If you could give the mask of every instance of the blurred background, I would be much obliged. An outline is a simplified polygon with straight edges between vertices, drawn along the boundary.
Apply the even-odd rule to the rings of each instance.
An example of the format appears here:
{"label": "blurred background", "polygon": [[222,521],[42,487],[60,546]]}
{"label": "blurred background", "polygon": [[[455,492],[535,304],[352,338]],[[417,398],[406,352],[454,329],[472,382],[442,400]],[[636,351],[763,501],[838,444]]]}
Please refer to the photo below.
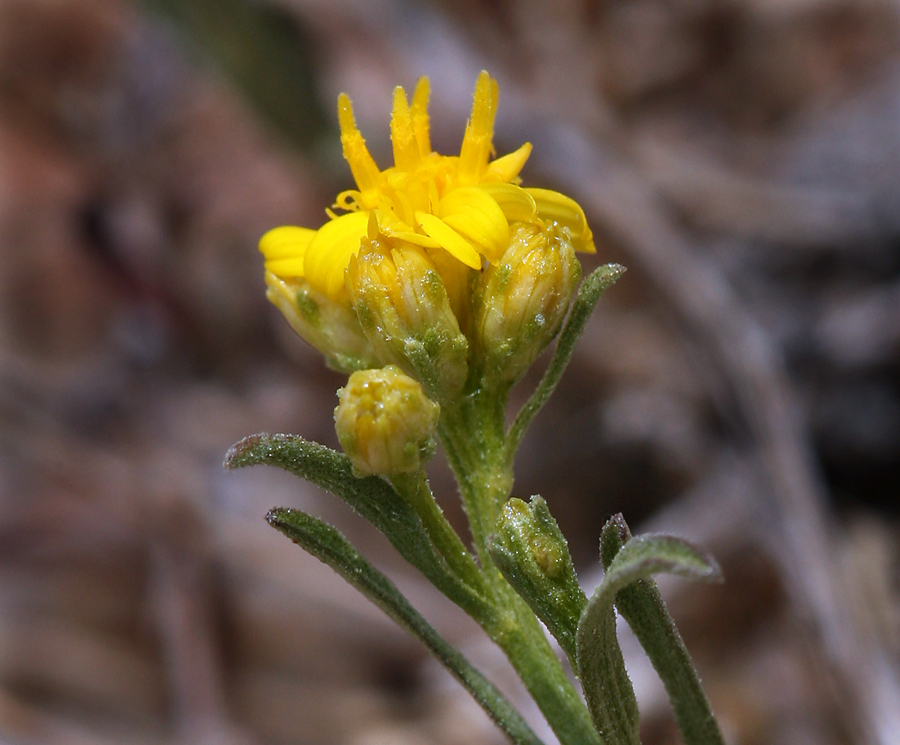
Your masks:
{"label": "blurred background", "polygon": [[[621,510],[634,529],[675,531],[714,552],[727,582],[711,588],[661,582],[732,745],[900,744],[900,21],[897,0],[433,0],[0,0],[0,743],[47,743],[447,745],[502,742],[485,716],[413,641],[329,571],[266,526],[262,516],[273,505],[306,509],[338,525],[454,641],[496,679],[551,741],[499,657],[473,626],[400,562],[385,541],[328,495],[269,468],[226,474],[220,465],[228,445],[254,431],[287,431],[336,446],[331,417],[341,377],[328,371],[265,301],[257,238],[277,224],[319,225],[336,192],[351,183],[336,136],[335,96],[348,91],[376,160],[389,163],[388,119],[392,87],[430,75],[435,149],[457,152],[480,68],[500,79],[497,152],[534,143],[525,183],[560,189],[584,205],[600,247],[585,267],[618,260],[630,270],[602,301],[555,398],[537,420],[519,456],[516,495],[543,494],[567,536],[586,586],[598,583],[597,536],[608,515]],[[642,736],[647,745],[679,742],[664,693],[625,628],[622,641],[642,705]],[[436,461],[432,481],[452,521],[464,525],[447,471]],[[520,402],[537,379],[535,372],[515,393]]]}

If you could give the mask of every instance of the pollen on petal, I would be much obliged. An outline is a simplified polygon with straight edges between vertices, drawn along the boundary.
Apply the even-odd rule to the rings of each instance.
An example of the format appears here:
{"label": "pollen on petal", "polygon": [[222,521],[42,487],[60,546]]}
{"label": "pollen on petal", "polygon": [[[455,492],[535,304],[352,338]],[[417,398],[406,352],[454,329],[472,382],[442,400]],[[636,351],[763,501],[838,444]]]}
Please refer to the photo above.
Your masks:
{"label": "pollen on petal", "polygon": [[304,270],[306,279],[313,288],[333,299],[338,299],[344,286],[344,271],[350,259],[359,249],[361,241],[366,235],[370,216],[369,210],[348,213],[326,223],[316,233],[308,245],[305,256]]}
{"label": "pollen on petal", "polygon": [[350,167],[353,177],[362,193],[378,188],[380,170],[366,147],[365,141],[356,124],[350,98],[342,92],[338,99],[338,114],[343,152],[344,157]]}
{"label": "pollen on petal", "polygon": [[428,77],[421,77],[417,83],[413,96],[410,113],[414,134],[420,155],[425,156],[431,152],[430,137],[430,120],[427,108],[429,103],[430,89]]}
{"label": "pollen on petal", "polygon": [[479,254],[470,242],[439,218],[431,214],[423,212],[417,212],[415,217],[427,235],[436,241],[444,249],[464,264],[474,269],[481,269],[481,259]]}
{"label": "pollen on petal", "polygon": [[399,169],[407,171],[413,171],[418,163],[420,155],[419,148],[414,132],[413,123],[405,92],[402,87],[398,86],[394,89],[393,107],[391,121],[391,137],[393,148],[395,166]]}
{"label": "pollen on petal", "polygon": [[450,191],[441,201],[439,207],[439,215],[445,224],[449,226],[473,244],[481,254],[492,263],[498,262],[509,244],[509,225],[507,219],[495,199],[479,187],[463,187]]}
{"label": "pollen on petal", "polygon": [[572,199],[556,191],[534,188],[525,189],[535,200],[539,217],[549,222],[554,222],[569,230],[576,251],[591,253],[596,253],[592,232],[588,226],[586,217],[580,205]]}

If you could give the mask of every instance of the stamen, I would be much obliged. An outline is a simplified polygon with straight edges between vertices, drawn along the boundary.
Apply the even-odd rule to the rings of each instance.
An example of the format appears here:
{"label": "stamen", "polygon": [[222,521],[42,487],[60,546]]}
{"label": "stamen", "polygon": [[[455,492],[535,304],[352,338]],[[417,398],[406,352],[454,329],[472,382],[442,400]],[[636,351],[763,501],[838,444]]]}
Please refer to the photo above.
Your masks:
{"label": "stamen", "polygon": [[372,191],[378,187],[380,171],[366,146],[365,141],[356,125],[351,101],[347,95],[343,93],[338,97],[338,114],[344,158],[348,163],[355,181],[362,192]]}
{"label": "stamen", "polygon": [[393,107],[391,121],[391,137],[393,148],[395,166],[399,169],[412,172],[418,164],[420,153],[414,132],[414,128],[405,92],[403,88],[399,86],[394,89]]}
{"label": "stamen", "polygon": [[425,156],[431,152],[430,137],[430,120],[427,108],[429,103],[430,91],[429,79],[423,76],[417,83],[413,96],[410,112],[414,134],[420,155]]}
{"label": "stamen", "polygon": [[345,190],[337,195],[335,202],[332,206],[333,209],[340,209],[346,211],[356,211],[360,209],[359,205],[359,201],[361,197],[360,193],[356,190]]}
{"label": "stamen", "polygon": [[460,175],[464,183],[471,183],[477,180],[486,166],[492,147],[493,128],[499,94],[499,89],[496,81],[492,80],[486,71],[482,71],[477,80],[473,98],[472,112],[465,133],[460,153]]}

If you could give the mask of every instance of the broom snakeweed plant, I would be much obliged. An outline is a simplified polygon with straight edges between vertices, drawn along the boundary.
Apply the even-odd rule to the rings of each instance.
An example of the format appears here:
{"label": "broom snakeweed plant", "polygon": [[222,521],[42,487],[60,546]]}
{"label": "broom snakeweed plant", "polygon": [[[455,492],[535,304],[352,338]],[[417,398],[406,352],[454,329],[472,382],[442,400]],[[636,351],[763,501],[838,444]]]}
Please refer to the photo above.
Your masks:
{"label": "broom snakeweed plant", "polygon": [[[499,94],[497,83],[482,71],[476,83],[472,111],[458,156],[443,156],[431,150],[427,78],[420,79],[410,103],[402,87],[395,90],[391,123],[394,165],[381,171],[369,153],[345,94],[337,100],[342,146],[357,187],[339,194],[324,225],[316,230],[290,226],[273,229],[260,240],[268,296],[300,336],[322,353],[328,365],[350,376],[340,393],[334,421],[344,454],[294,435],[254,435],[236,444],[227,455],[226,468],[265,464],[281,467],[331,492],[379,529],[410,564],[476,621],[504,652],[562,745],[637,745],[638,709],[616,636],[616,611],[631,625],[665,686],[687,745],[720,745],[723,741],[687,652],[650,576],[661,571],[709,581],[721,577],[713,559],[686,543],[670,536],[631,536],[620,514],[608,521],[600,539],[605,578],[590,599],[580,587],[564,537],[541,496],[526,502],[512,496],[514,456],[526,429],[557,385],[596,302],[625,269],[608,263],[583,280],[576,252],[595,253],[594,239],[580,205],[559,192],[522,186],[519,174],[530,154],[531,144],[493,160],[493,129]],[[332,568],[418,638],[468,690],[513,743],[541,742],[504,696],[425,620],[386,577],[369,564],[334,528],[301,511],[274,508],[267,516],[269,523]],[[438,438],[456,479],[470,527],[471,549],[448,522],[433,495],[423,467],[434,451]],[[555,338],[557,342],[544,377],[508,428],[505,424],[509,390]],[[584,696],[551,645],[543,627],[559,642]]]}

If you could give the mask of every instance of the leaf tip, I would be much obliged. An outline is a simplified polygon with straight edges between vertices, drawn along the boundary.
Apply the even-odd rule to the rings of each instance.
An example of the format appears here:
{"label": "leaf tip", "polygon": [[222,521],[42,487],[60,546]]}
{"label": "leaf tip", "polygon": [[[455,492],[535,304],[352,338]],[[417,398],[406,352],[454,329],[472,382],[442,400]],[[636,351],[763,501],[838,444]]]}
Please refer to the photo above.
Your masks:
{"label": "leaf tip", "polygon": [[715,584],[720,584],[724,582],[724,575],[720,566],[712,554],[689,541],[672,536],[658,536],[663,539],[681,547],[690,562],[682,564],[681,571],[675,572],[692,579]]}
{"label": "leaf tip", "polygon": [[706,572],[702,578],[706,581],[712,584],[723,584],[725,581],[725,577],[721,567],[712,555],[704,551],[701,554],[706,562],[707,566]]}
{"label": "leaf tip", "polygon": [[632,536],[632,535],[623,515],[620,511],[609,518],[602,529],[600,537],[600,558],[604,569],[608,570],[609,566],[619,551]]}
{"label": "leaf tip", "polygon": [[627,271],[626,267],[617,263],[607,263],[599,267],[591,273],[588,278],[588,286],[595,285],[596,289],[601,291],[606,289],[616,283],[621,276]]}
{"label": "leaf tip", "polygon": [[631,537],[631,533],[622,513],[620,512],[610,517],[607,524],[617,531],[620,540],[624,545]]}
{"label": "leaf tip", "polygon": [[230,447],[225,456],[223,466],[225,470],[231,470],[258,463],[260,459],[253,457],[265,438],[266,439],[270,436],[265,433],[258,433],[244,438],[239,441]]}
{"label": "leaf tip", "polygon": [[627,271],[627,267],[623,265],[616,263],[610,263],[606,265],[606,266],[613,281],[615,281],[623,275]]}
{"label": "leaf tip", "polygon": [[271,509],[265,514],[265,519],[268,524],[273,527],[278,528],[283,524],[283,515],[287,512],[287,508],[280,507]]}

